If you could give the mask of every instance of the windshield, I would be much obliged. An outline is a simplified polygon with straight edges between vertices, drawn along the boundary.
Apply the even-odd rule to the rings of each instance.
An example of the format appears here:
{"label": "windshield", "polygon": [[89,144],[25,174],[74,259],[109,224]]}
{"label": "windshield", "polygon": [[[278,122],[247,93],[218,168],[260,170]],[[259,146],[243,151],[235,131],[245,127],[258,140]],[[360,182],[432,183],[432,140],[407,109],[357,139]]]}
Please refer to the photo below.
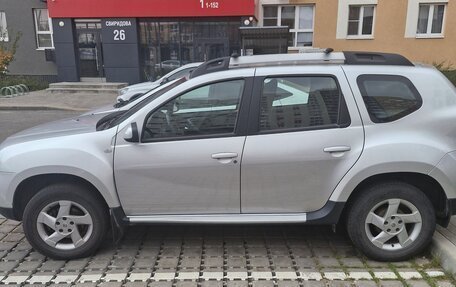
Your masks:
{"label": "windshield", "polygon": [[151,94],[147,93],[144,95],[149,95],[142,100],[138,101],[138,103],[128,110],[120,112],[110,116],[108,116],[100,120],[100,121],[97,125],[99,130],[108,129],[117,125],[138,111],[151,102],[172,89],[187,81],[185,77],[174,81],[167,84],[163,86],[158,90]]}

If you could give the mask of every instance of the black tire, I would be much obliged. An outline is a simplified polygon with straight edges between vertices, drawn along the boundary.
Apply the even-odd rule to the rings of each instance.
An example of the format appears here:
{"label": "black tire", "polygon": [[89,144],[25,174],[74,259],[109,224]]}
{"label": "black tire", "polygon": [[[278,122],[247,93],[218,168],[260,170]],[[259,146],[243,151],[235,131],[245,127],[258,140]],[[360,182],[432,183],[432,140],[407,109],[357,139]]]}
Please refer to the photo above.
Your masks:
{"label": "black tire", "polygon": [[[23,226],[26,237],[34,249],[38,251],[44,255],[54,259],[65,260],[87,257],[95,253],[103,241],[108,229],[109,220],[107,207],[98,197],[93,194],[93,191],[85,189],[81,186],[63,183],[50,185],[41,190],[30,200],[25,209],[23,216]],[[38,216],[43,209],[50,204],[57,201],[71,201],[83,207],[91,215],[93,229],[90,236],[87,241],[80,246],[70,250],[63,250],[55,248],[47,244],[40,236],[37,225]]]}
{"label": "black tire", "polygon": [[[401,182],[387,182],[385,183],[373,185],[361,191],[358,197],[350,204],[347,216],[347,231],[354,245],[370,258],[375,260],[393,262],[406,260],[422,252],[431,242],[436,224],[436,217],[434,208],[432,204],[423,192],[414,186]],[[373,208],[384,201],[391,199],[399,199],[407,201],[415,206],[421,216],[421,230],[415,240],[407,246],[397,250],[386,250],[377,246],[369,240],[366,229],[366,220],[368,215]]]}

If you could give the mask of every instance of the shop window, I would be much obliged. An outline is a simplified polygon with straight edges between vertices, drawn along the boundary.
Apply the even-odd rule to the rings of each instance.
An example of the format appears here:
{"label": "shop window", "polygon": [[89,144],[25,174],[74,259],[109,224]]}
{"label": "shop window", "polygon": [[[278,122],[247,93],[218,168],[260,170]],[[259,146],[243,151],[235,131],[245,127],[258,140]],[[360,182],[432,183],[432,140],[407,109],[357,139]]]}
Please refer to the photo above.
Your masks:
{"label": "shop window", "polygon": [[288,26],[290,29],[290,33],[289,46],[296,47],[309,46],[309,47],[313,45],[314,6],[307,5],[305,6],[263,6],[263,26]]}
{"label": "shop window", "polygon": [[372,36],[373,34],[374,21],[375,11],[375,5],[366,5],[362,6],[350,5],[349,8],[348,29],[347,33],[348,37],[359,37]]}
{"label": "shop window", "polygon": [[9,38],[7,28],[6,16],[5,12],[1,11],[0,12],[0,42],[8,42],[9,40]]}
{"label": "shop window", "polygon": [[424,37],[441,36],[443,33],[443,27],[446,4],[419,4],[419,10],[417,28],[417,37]]}
{"label": "shop window", "polygon": [[35,28],[37,45],[38,49],[43,49],[54,48],[53,39],[52,24],[51,20],[48,15],[48,9],[34,9],[33,12],[34,12]]}
{"label": "shop window", "polygon": [[239,20],[226,19],[219,21],[193,21],[189,20],[181,21],[153,21],[144,19],[139,22],[140,47],[143,77],[145,79],[153,81],[179,67],[194,62],[201,62],[216,58],[228,56],[235,52],[240,54],[239,29]]}

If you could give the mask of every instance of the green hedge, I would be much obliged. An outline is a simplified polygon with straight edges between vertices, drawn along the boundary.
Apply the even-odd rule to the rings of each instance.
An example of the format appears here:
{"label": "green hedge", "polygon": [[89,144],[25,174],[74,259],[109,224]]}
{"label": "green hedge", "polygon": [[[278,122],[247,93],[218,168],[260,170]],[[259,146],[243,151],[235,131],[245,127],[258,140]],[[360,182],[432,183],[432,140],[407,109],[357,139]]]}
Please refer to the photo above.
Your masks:
{"label": "green hedge", "polygon": [[456,87],[456,70],[445,70],[447,71],[442,71],[442,72]]}
{"label": "green hedge", "polygon": [[49,83],[46,81],[41,80],[36,78],[37,77],[17,76],[0,76],[0,88],[8,86],[12,86],[20,84],[25,84],[30,90],[31,91],[41,90],[45,89],[49,87]]}

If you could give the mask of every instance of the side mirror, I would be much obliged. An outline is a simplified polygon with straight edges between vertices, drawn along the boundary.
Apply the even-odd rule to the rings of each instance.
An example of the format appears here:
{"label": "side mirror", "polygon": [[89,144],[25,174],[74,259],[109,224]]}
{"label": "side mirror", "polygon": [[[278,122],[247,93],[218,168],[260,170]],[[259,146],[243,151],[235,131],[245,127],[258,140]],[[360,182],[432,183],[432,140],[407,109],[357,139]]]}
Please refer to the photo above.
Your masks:
{"label": "side mirror", "polygon": [[160,83],[161,85],[165,84],[169,82],[169,79],[168,78],[164,78]]}
{"label": "side mirror", "polygon": [[123,137],[125,141],[135,143],[139,143],[139,133],[138,128],[136,123],[131,123],[131,124],[127,129],[125,132],[124,137]]}

